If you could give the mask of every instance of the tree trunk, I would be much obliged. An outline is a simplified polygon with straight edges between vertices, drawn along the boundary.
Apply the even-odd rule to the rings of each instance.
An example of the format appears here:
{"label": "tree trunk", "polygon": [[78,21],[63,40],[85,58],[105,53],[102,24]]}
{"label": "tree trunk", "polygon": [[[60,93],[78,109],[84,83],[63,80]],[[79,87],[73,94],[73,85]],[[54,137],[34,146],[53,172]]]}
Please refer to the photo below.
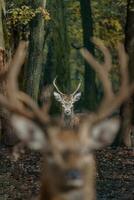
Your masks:
{"label": "tree trunk", "polygon": [[[6,61],[5,56],[6,58],[5,49],[4,35],[3,26],[3,22],[4,18],[3,17],[4,13],[3,11],[5,10],[4,1],[2,0],[0,0],[0,93],[3,93],[1,94],[6,95],[7,93],[6,89],[7,81],[7,76],[8,66],[6,65]],[[0,141],[2,140],[5,144],[9,145],[13,145],[15,144],[17,140],[15,134],[14,134],[12,129],[10,125],[9,119],[10,115],[8,111],[1,107],[0,110]]]}
{"label": "tree trunk", "polygon": [[[45,32],[44,27],[44,21],[43,17],[39,14],[32,20],[30,28],[30,39],[29,50],[29,54],[27,62],[24,73],[25,81],[24,85],[26,93],[27,93],[31,96],[32,96],[35,101],[38,101],[38,96],[39,92],[40,82],[42,70],[43,53],[44,35]],[[30,1],[30,4],[32,8],[44,7],[46,1],[44,0],[37,0],[35,1]]]}
{"label": "tree trunk", "polygon": [[[130,81],[133,81],[134,79],[134,1],[132,0],[128,0],[127,9],[127,18],[126,22],[125,39],[125,44],[127,52],[129,56],[129,67]],[[122,134],[121,141],[127,146],[132,146],[132,140],[131,136],[132,128],[132,122],[134,125],[134,98],[132,97],[123,105],[121,109],[122,125]]]}
{"label": "tree trunk", "polygon": [[[70,51],[70,47],[68,37],[67,26],[66,13],[66,9],[64,1],[60,0],[49,0],[48,3],[48,9],[50,12],[51,19],[50,24],[51,30],[50,28],[49,45],[47,60],[45,67],[44,78],[45,84],[52,83],[52,82],[56,76],[57,78],[57,84],[60,89],[63,93],[68,93],[72,92],[71,90],[70,69],[70,63],[69,59]],[[60,111],[59,106],[55,101],[53,98],[50,112],[53,114],[59,113]],[[49,72],[49,77],[48,75]],[[47,80],[50,79],[52,80]]]}
{"label": "tree trunk", "polygon": [[[93,35],[92,15],[91,10],[91,1],[89,0],[80,0],[81,12],[82,21],[83,31],[83,39],[84,45],[93,55],[94,53],[94,49],[93,45],[90,41]],[[91,68],[87,62],[85,62],[85,76],[84,74],[85,80],[84,86],[85,104],[85,108],[90,110],[94,110],[96,107],[96,88],[95,77],[95,73]]]}
{"label": "tree trunk", "polygon": [[50,0],[50,8],[51,14],[50,12],[53,21],[52,22],[52,31],[53,31],[51,40],[53,45],[52,48],[52,67],[54,71],[55,76],[57,76],[57,82],[60,89],[64,92],[70,92],[70,67],[69,56],[70,50],[69,46],[67,28],[66,19],[65,12],[66,14],[66,9],[63,0]]}
{"label": "tree trunk", "polygon": [[43,76],[42,80],[43,79],[42,81],[41,88],[45,86],[47,86],[51,84],[52,84],[53,78],[54,77],[53,72],[54,71],[53,68],[52,58],[53,48],[53,44],[52,39],[50,42],[49,40],[48,47],[48,51],[46,59],[46,61],[43,65]]}

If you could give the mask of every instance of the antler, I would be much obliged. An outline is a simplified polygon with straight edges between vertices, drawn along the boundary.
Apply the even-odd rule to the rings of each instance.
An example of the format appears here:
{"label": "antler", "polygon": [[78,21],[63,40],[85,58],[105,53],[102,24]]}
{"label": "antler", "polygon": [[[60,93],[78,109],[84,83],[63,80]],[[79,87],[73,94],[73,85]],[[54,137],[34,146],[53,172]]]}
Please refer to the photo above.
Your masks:
{"label": "antler", "polygon": [[[53,84],[56,89],[61,95],[66,95],[60,91],[56,84],[56,81],[57,77],[56,77],[53,82]],[[79,89],[81,85],[81,80],[77,87],[75,91],[71,94],[72,96],[76,94]]]}
{"label": "antler", "polygon": [[[128,66],[128,57],[122,44],[119,44],[117,49],[120,63],[120,67],[121,75],[122,80],[120,89],[117,95],[113,94],[112,85],[110,81],[108,76],[110,70],[112,66],[112,61],[111,56],[109,51],[100,40],[94,39],[93,41],[99,48],[103,52],[104,56],[104,63],[100,64],[87,50],[82,48],[80,51],[83,56],[98,74],[100,79],[102,82],[104,89],[104,97],[102,101],[101,105],[96,114],[94,112],[93,116],[94,120],[101,120],[105,118],[111,114],[115,109],[121,105],[123,101],[131,95],[134,90],[134,84],[129,85],[127,64]],[[0,95],[0,103],[10,110],[16,113],[32,118],[36,117],[40,121],[43,123],[49,122],[48,110],[46,113],[44,110],[45,107],[43,105],[43,109],[40,109],[30,96],[19,90],[18,83],[18,75],[23,64],[25,59],[27,46],[28,46],[27,42],[22,41],[19,45],[15,55],[10,65],[10,71],[8,77],[8,88],[7,86],[8,94],[8,98],[4,97],[5,96]],[[63,95],[63,94],[58,88],[56,84],[56,77],[53,82],[53,84],[56,89],[59,93]],[[73,96],[79,89],[81,85],[80,82],[77,88],[72,94]]]}
{"label": "antler", "polygon": [[81,80],[76,89],[71,95],[74,96],[80,88],[81,86]]}
{"label": "antler", "polygon": [[33,100],[32,98],[23,92],[19,90],[18,81],[18,76],[22,66],[25,60],[26,55],[27,51],[28,43],[24,41],[21,41],[13,58],[10,64],[10,69],[8,77],[7,92],[7,98],[0,94],[0,104],[1,104],[7,108],[9,110],[15,113],[25,116],[29,118],[37,118],[40,122],[45,123],[49,121],[49,117],[47,113],[44,114],[41,110]]}
{"label": "antler", "polygon": [[20,68],[24,62],[25,57],[26,53],[26,49],[28,44],[26,42],[22,41],[19,44],[18,48],[14,57],[12,61],[9,66],[10,70],[10,71],[7,78],[8,79],[7,88],[7,96],[9,97],[6,97],[1,94],[0,95],[0,103],[9,110],[22,115],[29,117],[33,117],[32,113],[30,112],[25,112],[22,108],[21,110],[22,104],[16,99],[16,95],[18,91],[18,88],[17,77],[20,70]]}
{"label": "antler", "polygon": [[104,63],[102,64],[99,63],[91,53],[87,50],[83,48],[80,51],[82,55],[85,59],[98,74],[100,79],[102,82],[104,89],[104,97],[102,101],[101,105],[97,112],[93,114],[92,119],[94,121],[100,121],[111,115],[114,110],[118,107],[133,93],[134,89],[134,84],[129,85],[128,74],[128,57],[125,51],[124,47],[120,42],[117,49],[119,58],[120,66],[121,80],[122,80],[120,89],[117,95],[115,94],[114,93],[112,89],[112,85],[110,81],[108,76],[109,74],[109,72],[112,66],[112,61],[109,50],[105,47],[103,43],[98,39],[94,38],[93,41],[94,44],[98,46],[101,51],[103,52],[104,56]]}
{"label": "antler", "polygon": [[53,82],[53,84],[55,88],[57,91],[58,92],[62,95],[66,95],[60,91],[56,84],[56,81],[57,77],[56,77]]}
{"label": "antler", "polygon": [[12,104],[16,104],[18,107],[22,106],[21,101],[20,103],[16,97],[19,90],[18,81],[18,76],[20,72],[21,68],[24,63],[27,51],[28,46],[28,42],[22,41],[19,44],[19,45],[13,58],[11,61],[10,65],[9,63],[9,69],[10,69],[7,79],[8,77],[7,91],[9,100]]}

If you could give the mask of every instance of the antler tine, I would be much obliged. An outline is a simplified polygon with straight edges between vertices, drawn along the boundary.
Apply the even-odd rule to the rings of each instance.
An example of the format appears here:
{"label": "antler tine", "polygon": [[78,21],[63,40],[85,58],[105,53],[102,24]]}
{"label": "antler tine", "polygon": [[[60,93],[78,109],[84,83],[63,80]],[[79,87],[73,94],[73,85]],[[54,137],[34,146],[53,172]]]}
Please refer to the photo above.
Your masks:
{"label": "antler tine", "polygon": [[18,100],[17,101],[16,95],[19,89],[18,84],[18,76],[22,66],[24,63],[27,51],[28,44],[29,43],[25,41],[21,41],[19,44],[19,45],[15,54],[13,57],[13,58],[9,66],[10,72],[9,70],[8,79],[7,90],[9,101],[10,99],[10,102],[19,106],[21,106],[21,105]]}
{"label": "antler tine", "polygon": [[[27,105],[30,109],[31,108],[32,111],[35,117],[37,117],[40,122],[45,123],[49,122],[49,117],[48,113],[49,109],[46,109],[46,112],[43,112],[34,101],[30,96],[25,93],[21,91],[19,91],[17,95],[17,98]],[[44,109],[45,111],[45,108]]]}
{"label": "antler tine", "polygon": [[0,104],[10,111],[11,112],[13,112],[21,115],[29,118],[33,118],[34,117],[33,113],[29,111],[30,112],[25,112],[25,110],[21,109],[18,107],[17,108],[15,104],[11,104],[8,100],[7,97],[6,97],[1,94],[0,95]]}
{"label": "antler tine", "polygon": [[72,96],[75,95],[81,86],[81,80],[77,87],[75,91],[71,94]]}
{"label": "antler tine", "polygon": [[118,43],[118,47],[117,48],[120,65],[121,81],[121,86],[120,91],[125,90],[129,87],[129,81],[128,76],[129,78],[128,69],[128,61],[129,61],[127,53],[126,53],[124,45],[120,43]]}
{"label": "antler tine", "polygon": [[[102,50],[104,54],[105,60],[104,64],[100,64],[90,52],[86,49],[82,48],[80,51],[82,55],[85,59],[98,74],[101,81],[103,85],[105,98],[105,102],[109,99],[113,98],[114,95],[112,89],[112,85],[110,81],[108,76],[108,72],[111,67],[111,57],[109,52],[108,49],[94,38],[94,40],[93,40],[96,45]],[[106,65],[110,65],[109,66],[106,70]]]}
{"label": "antler tine", "polygon": [[91,41],[97,46],[98,46],[101,51],[103,52],[104,58],[104,63],[102,64],[108,72],[112,69],[112,60],[111,55],[108,49],[107,47],[106,49],[106,47],[102,41],[103,40],[98,39],[100,38],[93,37]]}
{"label": "antler tine", "polygon": [[56,77],[53,82],[53,84],[56,90],[62,95],[64,95],[64,93],[62,93],[59,89],[56,84],[56,81],[57,77]]}

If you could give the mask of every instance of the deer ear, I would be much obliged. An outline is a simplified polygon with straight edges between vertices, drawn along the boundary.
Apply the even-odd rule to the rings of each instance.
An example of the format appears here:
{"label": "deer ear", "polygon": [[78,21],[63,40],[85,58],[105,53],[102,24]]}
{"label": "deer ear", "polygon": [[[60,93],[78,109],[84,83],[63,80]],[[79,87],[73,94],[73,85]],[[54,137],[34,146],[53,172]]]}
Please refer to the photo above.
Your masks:
{"label": "deer ear", "polygon": [[120,127],[120,120],[116,118],[110,118],[112,119],[108,119],[96,125],[92,128],[90,138],[91,146],[95,149],[99,149],[111,144],[112,144],[113,140],[114,140],[117,133]]}
{"label": "deer ear", "polygon": [[79,101],[81,96],[81,92],[80,92],[76,94],[75,94],[73,98],[73,100],[74,102]]}
{"label": "deer ear", "polygon": [[61,95],[59,93],[55,92],[54,91],[54,96],[57,101],[61,102],[62,100]]}
{"label": "deer ear", "polygon": [[15,130],[16,134],[21,141],[27,145],[30,149],[37,150],[41,150],[45,148],[47,144],[47,143],[44,132],[33,122],[30,120],[24,117],[17,115],[13,115],[11,118],[11,123],[13,127]]}

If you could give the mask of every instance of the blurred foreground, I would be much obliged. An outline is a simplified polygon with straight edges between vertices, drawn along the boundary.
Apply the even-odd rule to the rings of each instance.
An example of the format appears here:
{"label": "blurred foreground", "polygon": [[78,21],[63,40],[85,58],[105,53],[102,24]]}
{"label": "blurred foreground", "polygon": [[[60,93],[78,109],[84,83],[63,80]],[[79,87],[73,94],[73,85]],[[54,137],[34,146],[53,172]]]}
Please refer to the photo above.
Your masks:
{"label": "blurred foreground", "polygon": [[[98,174],[97,179],[97,200],[134,200],[134,193],[133,189],[134,181],[134,175],[133,171],[134,167],[133,157],[134,153],[133,149],[123,148],[119,148],[117,149],[108,149],[102,150],[97,152],[97,156],[98,168],[100,168],[101,174]],[[10,154],[10,150],[6,148],[2,147],[0,153],[0,200],[29,200],[33,196],[37,195],[39,191],[40,183],[40,174],[41,168],[42,158],[38,153],[28,152],[20,158],[20,160],[16,162],[11,162],[9,158]]]}

